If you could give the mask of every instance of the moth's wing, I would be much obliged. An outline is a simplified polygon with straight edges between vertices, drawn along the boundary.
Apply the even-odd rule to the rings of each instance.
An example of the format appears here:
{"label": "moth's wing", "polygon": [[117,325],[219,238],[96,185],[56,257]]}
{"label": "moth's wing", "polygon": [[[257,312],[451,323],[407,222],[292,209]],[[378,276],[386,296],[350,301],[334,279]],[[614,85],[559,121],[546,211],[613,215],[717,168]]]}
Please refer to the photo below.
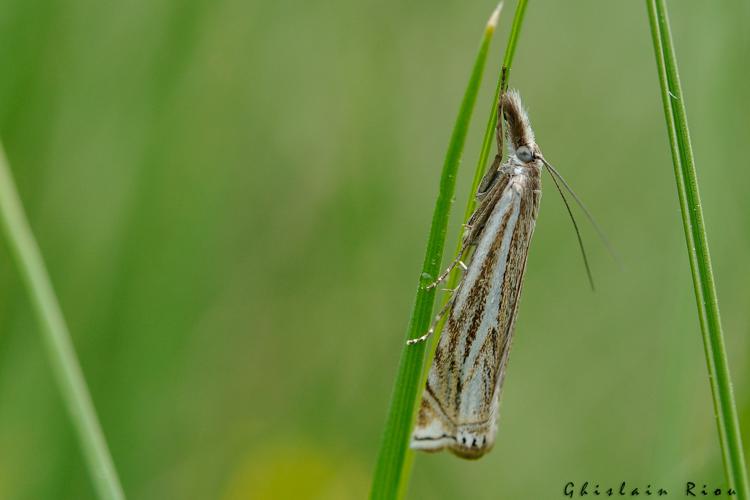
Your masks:
{"label": "moth's wing", "polygon": [[461,323],[455,315],[455,300],[442,332],[428,376],[411,442],[411,448],[426,451],[439,451],[448,446],[452,446],[455,441],[457,428],[455,423],[458,415],[457,394],[458,370],[460,366],[454,354],[463,334]]}
{"label": "moth's wing", "polygon": [[500,237],[493,238],[489,250],[490,257],[484,274],[489,277],[486,286],[490,288],[483,297],[482,315],[478,318],[472,318],[470,323],[477,323],[476,333],[472,335],[471,347],[466,349],[461,369],[462,393],[457,420],[456,444],[451,448],[454,453],[470,458],[481,456],[493,447],[496,433],[500,394],[509,356],[530,241],[533,232],[538,201],[537,196],[527,184],[513,184],[508,188],[515,193],[510,208],[501,221],[502,230],[494,232],[494,212],[488,223],[488,234],[495,233]]}
{"label": "moth's wing", "polygon": [[458,455],[471,458],[480,456],[490,449],[494,440],[498,393],[498,377],[502,369],[500,364],[507,360],[506,347],[502,343],[500,319],[504,316],[502,310],[512,304],[511,321],[515,316],[517,297],[512,289],[506,291],[506,284],[516,278],[504,276],[509,257],[523,253],[524,260],[528,241],[515,241],[516,232],[525,226],[523,213],[523,190],[506,180],[502,190],[492,201],[492,211],[485,219],[472,260],[457,291],[452,299],[453,303],[431,367],[411,443],[412,448],[436,452],[446,447]]}
{"label": "moth's wing", "polygon": [[[462,314],[454,307],[460,291],[466,289],[465,275],[456,292],[451,299],[452,305],[442,332],[430,370],[418,413],[416,425],[412,437],[411,448],[426,451],[438,451],[455,444],[457,427],[459,381],[458,374],[462,361],[456,350],[457,346],[468,333],[468,327],[462,320]],[[468,224],[468,229],[464,236],[464,243],[475,244],[481,239],[485,224],[502,196],[510,176],[503,172],[493,176],[491,184],[486,187],[479,205],[470,218]],[[477,265],[477,259],[472,257],[467,274]]]}
{"label": "moth's wing", "polygon": [[464,237],[473,244],[480,238],[486,223],[496,205],[502,196],[509,182],[511,177],[508,171],[505,167],[498,169],[493,165],[486,175],[485,180],[492,172],[492,175],[486,187],[480,186],[477,196],[478,205],[467,222],[468,230]]}
{"label": "moth's wing", "polygon": [[475,195],[478,200],[482,200],[487,194],[492,186],[496,184],[497,178],[500,172],[502,157],[499,152],[495,157],[491,166],[487,170],[483,176],[479,184]]}

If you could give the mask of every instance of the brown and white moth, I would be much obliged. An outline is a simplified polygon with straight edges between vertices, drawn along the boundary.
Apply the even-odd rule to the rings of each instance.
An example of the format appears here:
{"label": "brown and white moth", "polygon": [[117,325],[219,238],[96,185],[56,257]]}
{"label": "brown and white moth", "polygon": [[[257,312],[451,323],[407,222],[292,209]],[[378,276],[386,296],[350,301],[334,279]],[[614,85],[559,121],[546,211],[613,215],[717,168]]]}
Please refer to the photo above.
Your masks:
{"label": "brown and white moth", "polygon": [[[466,272],[435,323],[447,312],[447,317],[428,377],[411,440],[411,447],[418,450],[439,451],[446,448],[462,458],[479,458],[491,449],[495,440],[500,395],[510,350],[529,247],[540,205],[542,168],[546,165],[556,174],[553,168],[544,160],[518,93],[511,90],[501,96],[499,104],[498,137],[498,152],[491,167],[483,179],[476,194],[478,205],[467,224],[458,258],[430,287],[434,287],[446,277],[456,264],[460,264]],[[508,158],[502,163],[502,119],[507,124]],[[435,328],[434,324],[425,336],[408,341],[412,344],[425,340]],[[461,260],[470,256],[468,267]]]}

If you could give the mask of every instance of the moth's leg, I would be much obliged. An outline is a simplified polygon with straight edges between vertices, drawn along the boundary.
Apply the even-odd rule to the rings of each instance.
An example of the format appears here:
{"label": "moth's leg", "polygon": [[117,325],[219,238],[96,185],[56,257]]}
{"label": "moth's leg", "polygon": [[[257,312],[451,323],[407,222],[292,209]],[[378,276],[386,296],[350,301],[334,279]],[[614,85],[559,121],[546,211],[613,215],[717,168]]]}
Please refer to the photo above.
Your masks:
{"label": "moth's leg", "polygon": [[462,241],[462,245],[457,257],[437,279],[426,287],[428,290],[434,288],[447,278],[456,265],[460,265],[465,271],[467,267],[462,260],[464,255],[473,242],[474,236],[471,225],[466,225],[466,232]]}
{"label": "moth's leg", "polygon": [[412,339],[407,340],[407,345],[413,345],[425,341],[433,334],[435,329],[440,321],[443,317],[450,309],[453,303],[455,295],[449,299],[440,311],[435,317],[430,327],[426,333],[418,338]]}

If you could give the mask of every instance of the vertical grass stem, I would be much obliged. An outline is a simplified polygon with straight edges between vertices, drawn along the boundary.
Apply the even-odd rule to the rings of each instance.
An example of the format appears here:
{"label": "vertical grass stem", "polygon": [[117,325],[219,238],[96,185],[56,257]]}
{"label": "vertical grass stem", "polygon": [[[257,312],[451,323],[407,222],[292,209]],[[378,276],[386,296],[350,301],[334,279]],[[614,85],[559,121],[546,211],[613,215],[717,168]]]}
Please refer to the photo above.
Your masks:
{"label": "vertical grass stem", "polygon": [[646,0],[661,90],[661,94],[673,161],[674,169],[700,324],[726,478],[730,486],[736,489],[739,499],[749,500],[750,493],[738,419],[721,325],[718,301],[711,263],[693,153],[691,145],[686,114],[666,6],[664,0]]}

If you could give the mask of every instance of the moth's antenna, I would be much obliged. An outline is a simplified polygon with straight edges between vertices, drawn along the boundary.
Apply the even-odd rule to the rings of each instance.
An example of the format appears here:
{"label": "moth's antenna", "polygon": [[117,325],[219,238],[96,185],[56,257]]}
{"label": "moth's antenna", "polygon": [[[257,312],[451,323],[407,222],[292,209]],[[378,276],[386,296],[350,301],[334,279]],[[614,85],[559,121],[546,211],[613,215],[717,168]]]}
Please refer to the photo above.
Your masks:
{"label": "moth's antenna", "polygon": [[[575,230],[585,267],[592,291],[595,290],[593,278],[579,229],[570,206],[555,176],[550,171],[551,177],[557,189],[561,196],[569,215]],[[542,160],[547,166],[546,161]]]}
{"label": "moth's antenna", "polygon": [[[538,156],[538,157],[548,169],[554,180],[555,176],[563,185],[568,192],[573,198],[584,213],[598,234],[603,243],[612,257],[616,262],[620,263],[620,260],[604,233],[587,208],[558,171],[542,156]],[[558,185],[558,190],[560,189]]]}

